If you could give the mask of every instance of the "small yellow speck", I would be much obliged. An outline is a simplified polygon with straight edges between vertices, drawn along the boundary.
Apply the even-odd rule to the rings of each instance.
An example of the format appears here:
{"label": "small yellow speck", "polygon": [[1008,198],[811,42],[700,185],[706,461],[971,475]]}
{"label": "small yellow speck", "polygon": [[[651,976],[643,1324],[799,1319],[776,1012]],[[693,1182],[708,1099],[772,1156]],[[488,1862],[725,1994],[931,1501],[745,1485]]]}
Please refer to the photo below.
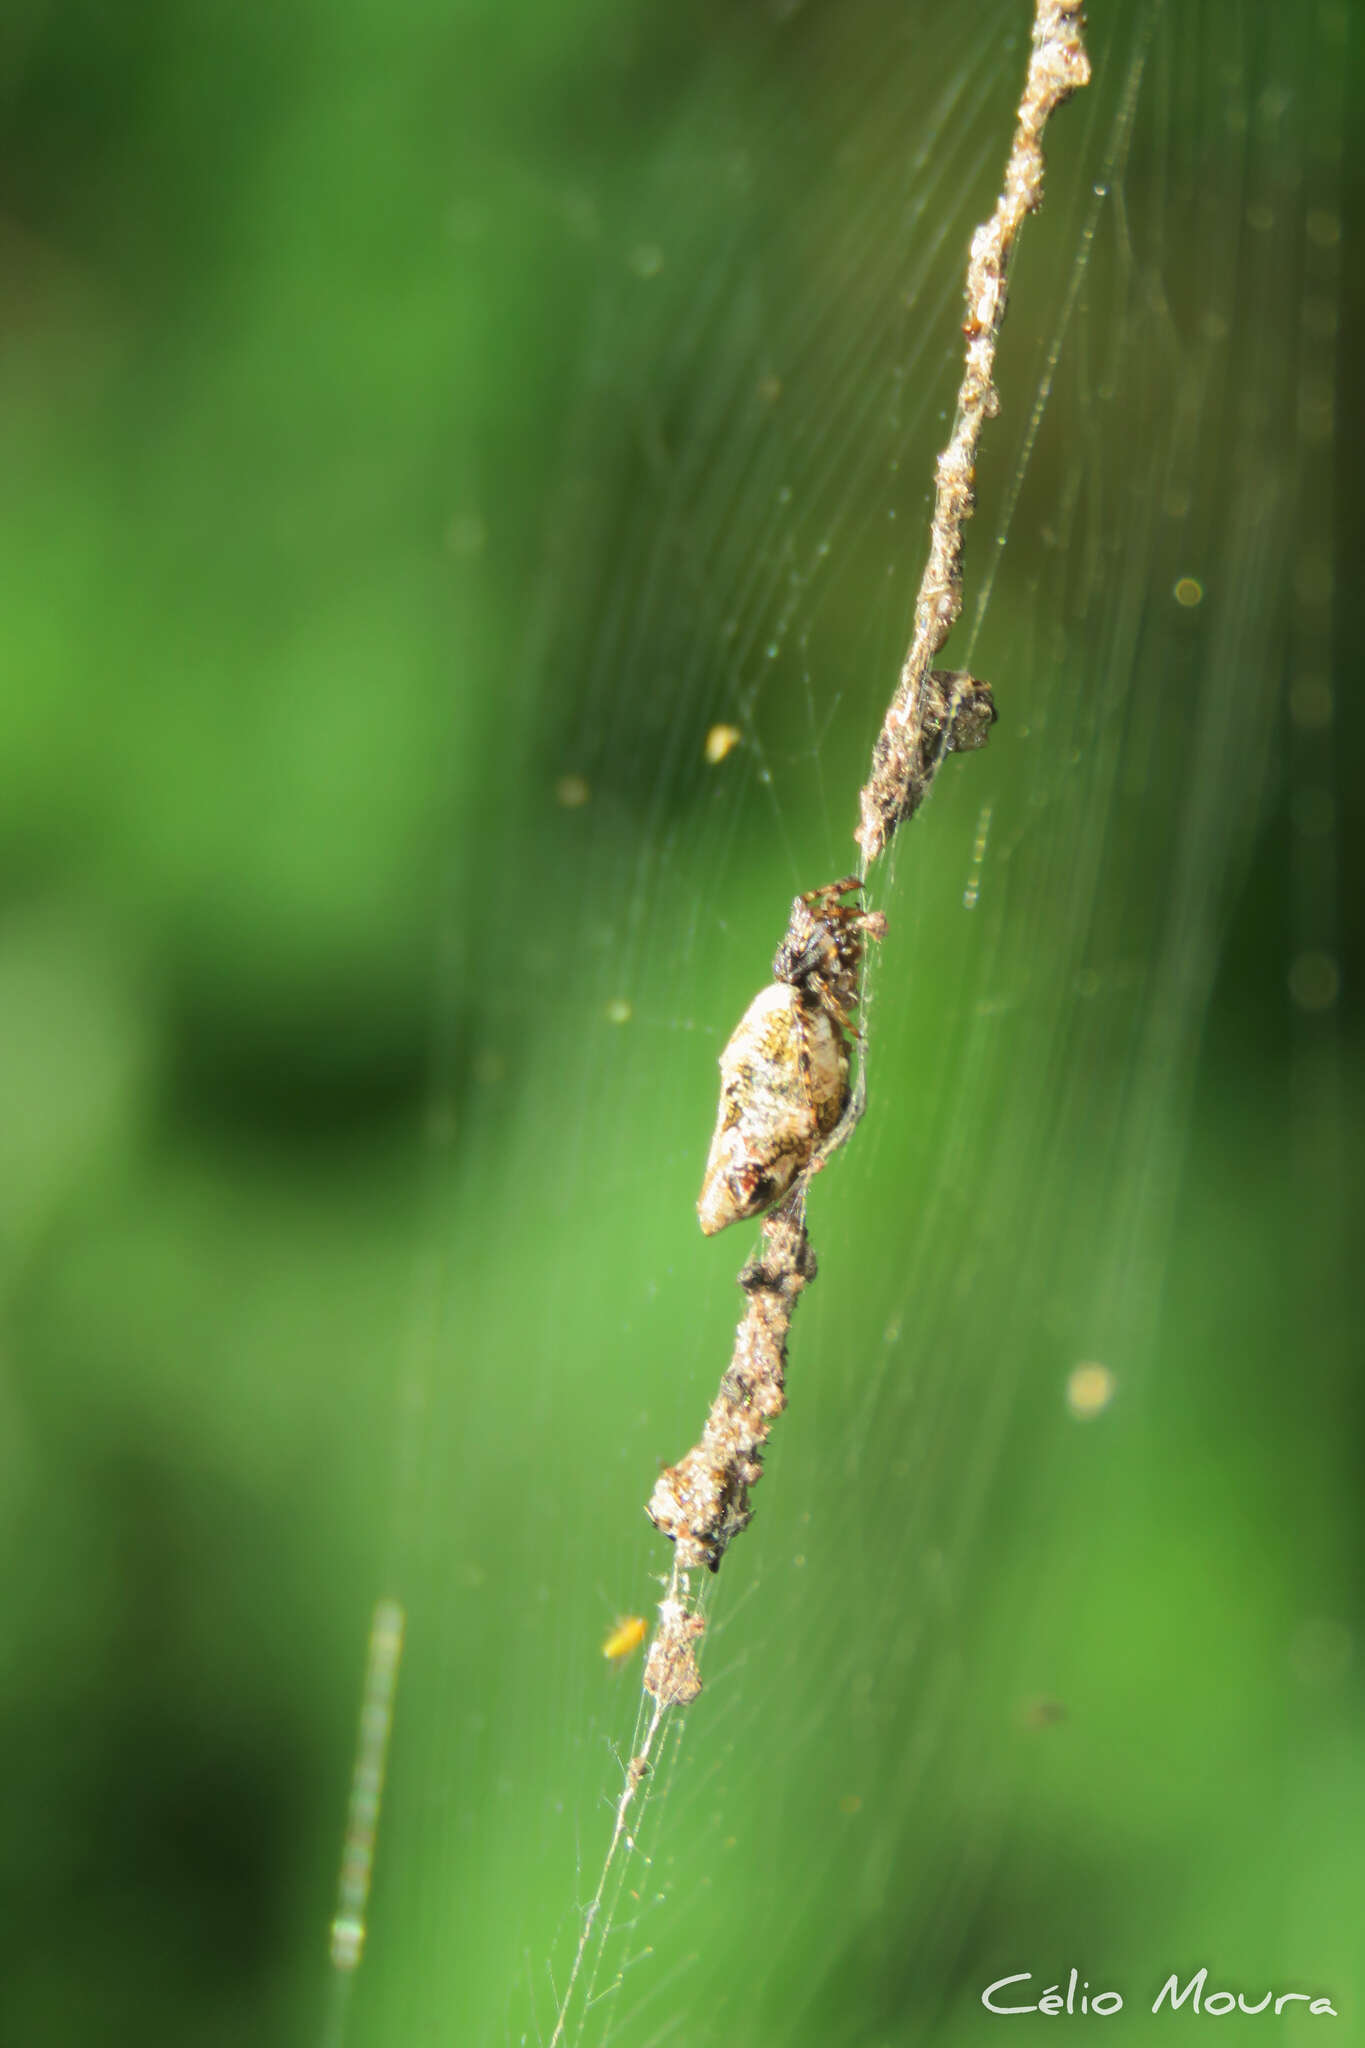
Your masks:
{"label": "small yellow speck", "polygon": [[588,782],[581,774],[566,774],[559,779],[555,786],[556,801],[563,807],[570,809],[580,808],[588,803],[591,794]]}
{"label": "small yellow speck", "polygon": [[562,218],[571,232],[585,239],[595,239],[600,232],[600,221],[595,203],[589,194],[581,190],[570,190],[562,194],[559,203]]}
{"label": "small yellow speck", "polygon": [[1336,334],[1338,327],[1338,311],[1334,301],[1324,297],[1309,297],[1304,300],[1301,310],[1301,319],[1305,331],[1317,339],[1330,339]]}
{"label": "small yellow speck", "polygon": [[860,1795],[852,1794],[846,1794],[839,1800],[839,1811],[846,1816],[851,1816],[856,1814],[861,1810],[863,1802]]}
{"label": "small yellow speck", "polygon": [[445,536],[447,549],[458,560],[471,560],[482,554],[488,537],[485,523],[479,515],[472,513],[454,515],[448,523]]}
{"label": "small yellow speck", "polygon": [[1057,1725],[1067,1719],[1067,1709],[1063,1702],[1051,1697],[1043,1696],[1026,1701],[1021,1710],[1021,1718],[1025,1726],[1035,1728]]}
{"label": "small yellow speck", "polygon": [[1306,674],[1295,678],[1290,687],[1289,698],[1290,714],[1295,724],[1305,730],[1322,730],[1331,724],[1333,716],[1333,696],[1330,682],[1323,676]]}
{"label": "small yellow speck", "polygon": [[1068,1407],[1078,1419],[1089,1419],[1103,1411],[1113,1399],[1117,1385],[1115,1376],[1107,1366],[1095,1363],[1085,1363],[1075,1367],[1067,1379],[1066,1396]]}
{"label": "small yellow speck", "polygon": [[1350,1630],[1337,1619],[1316,1617],[1304,1621],[1296,1631],[1290,1645],[1290,1660],[1295,1676],[1307,1685],[1323,1687],[1339,1682],[1350,1666],[1354,1648]]}
{"label": "small yellow speck", "polygon": [[757,388],[758,398],[766,405],[774,404],[781,395],[782,387],[780,378],[772,373],[766,373],[759,380]]}
{"label": "small yellow speck", "polygon": [[1187,576],[1179,579],[1174,586],[1174,595],[1177,603],[1186,608],[1191,608],[1200,604],[1204,594],[1203,586],[1197,579]]}
{"label": "small yellow speck", "polygon": [[741,742],[742,734],[739,728],[726,724],[715,724],[708,730],[704,744],[704,757],[709,765],[718,765]]}
{"label": "small yellow speck", "polygon": [[616,998],[607,1004],[605,1012],[606,1019],[613,1024],[622,1025],[630,1021],[633,1014],[631,1003],[623,998]]}
{"label": "small yellow speck", "polygon": [[642,1644],[648,1632],[648,1625],[644,1617],[636,1615],[621,1618],[615,1623],[603,1642],[602,1655],[609,1660],[618,1661],[628,1656]]}
{"label": "small yellow speck", "polygon": [[1329,954],[1319,951],[1305,951],[1294,960],[1289,973],[1289,987],[1292,1000],[1299,1009],[1308,1012],[1322,1012],[1335,1003],[1340,987],[1340,971],[1336,960]]}

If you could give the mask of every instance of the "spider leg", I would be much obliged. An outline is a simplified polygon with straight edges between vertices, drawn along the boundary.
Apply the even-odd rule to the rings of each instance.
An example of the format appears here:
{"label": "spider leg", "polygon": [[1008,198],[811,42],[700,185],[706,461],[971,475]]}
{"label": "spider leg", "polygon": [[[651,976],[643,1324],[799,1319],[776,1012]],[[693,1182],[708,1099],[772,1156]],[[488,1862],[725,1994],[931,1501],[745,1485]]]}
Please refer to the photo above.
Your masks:
{"label": "spider leg", "polygon": [[856,1006],[856,996],[841,1000],[834,986],[823,976],[812,974],[810,978],[810,983],[827,1012],[841,1029],[845,1030],[856,1039],[861,1036],[857,1026],[849,1014],[849,1009]]}
{"label": "spider leg", "polygon": [[821,904],[846,915],[858,915],[856,908],[838,903],[839,898],[853,891],[862,893],[863,885],[858,875],[850,875],[836,882],[828,883],[803,895],[802,900],[809,908]]}

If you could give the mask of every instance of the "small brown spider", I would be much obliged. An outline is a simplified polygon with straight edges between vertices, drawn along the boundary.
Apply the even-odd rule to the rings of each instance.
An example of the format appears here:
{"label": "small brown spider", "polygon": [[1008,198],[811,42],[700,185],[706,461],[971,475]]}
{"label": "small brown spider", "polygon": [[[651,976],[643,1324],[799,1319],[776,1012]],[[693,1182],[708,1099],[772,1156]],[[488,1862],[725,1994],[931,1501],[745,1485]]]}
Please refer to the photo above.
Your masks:
{"label": "small brown spider", "polygon": [[722,1084],[718,1118],[697,1208],[702,1231],[712,1235],[734,1221],[764,1213],[786,1195],[839,1123],[849,1102],[849,1035],[859,1036],[850,1014],[856,1006],[864,935],[880,940],[887,926],[883,913],[864,911],[840,899],[862,888],[852,875],[797,897],[773,964],[774,981],[754,999],[720,1057]]}

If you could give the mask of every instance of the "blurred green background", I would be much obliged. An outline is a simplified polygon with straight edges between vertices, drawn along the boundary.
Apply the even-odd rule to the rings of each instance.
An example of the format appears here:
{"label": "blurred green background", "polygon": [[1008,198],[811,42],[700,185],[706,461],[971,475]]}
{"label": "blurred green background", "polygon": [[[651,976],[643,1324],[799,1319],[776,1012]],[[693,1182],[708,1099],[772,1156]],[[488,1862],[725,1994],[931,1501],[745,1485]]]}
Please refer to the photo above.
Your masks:
{"label": "blurred green background", "polygon": [[[4,662],[0,691],[0,1523],[6,1567],[3,2041],[546,2041],[604,1854],[639,1687],[599,1655],[615,1615],[648,1610],[667,1559],[639,1511],[658,1467],[695,1438],[727,1354],[745,1233],[703,1244],[691,1212],[714,1109],[714,1057],[765,973],[791,895],[849,867],[857,785],[908,632],[932,467],[955,392],[962,251],[992,201],[1028,45],[1023,5],[480,5],[14,0],[0,29]],[[875,888],[891,922],[868,1005],[872,1113],[811,1198],[821,1276],[795,1323],[791,1395],[747,1533],[716,1584],[701,1698],[655,1777],[569,2040],[906,2043],[995,2039],[979,1993],[1010,1972],[1119,1988],[1133,2035],[1171,1969],[1239,1989],[1328,1992],[1354,2040],[1362,2005],[1358,1299],[1348,1250],[1361,1144],[1359,621],[1339,596],[1361,554],[1338,337],[1358,330],[1359,66],[1344,7],[1095,6],[1096,83],[1052,130],[1047,207],[1023,235],[955,652],[994,681],[1002,718],[986,754],[954,764]],[[370,1616],[389,1597],[408,1619],[364,1964],[340,1982],[327,1963]],[[1067,1408],[1069,1374],[1087,1360],[1113,1372],[1115,1399],[1088,1422]],[[721,764],[703,756],[714,723],[743,735]]]}

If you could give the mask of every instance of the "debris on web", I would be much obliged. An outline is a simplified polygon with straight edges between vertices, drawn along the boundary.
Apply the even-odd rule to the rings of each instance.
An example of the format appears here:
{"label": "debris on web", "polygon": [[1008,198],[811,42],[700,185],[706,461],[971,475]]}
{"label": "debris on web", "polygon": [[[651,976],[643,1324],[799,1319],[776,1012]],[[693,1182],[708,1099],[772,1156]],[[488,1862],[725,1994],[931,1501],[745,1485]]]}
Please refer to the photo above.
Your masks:
{"label": "debris on web", "polygon": [[914,815],[926,792],[925,745],[939,695],[939,674],[929,667],[961,613],[964,528],[974,509],[975,462],[983,427],[1000,409],[993,378],[996,346],[1006,309],[1008,264],[1023,219],[1042,204],[1044,163],[1041,138],[1051,116],[1092,75],[1084,44],[1081,0],[1037,0],[1031,59],[997,207],[972,238],[965,292],[966,353],[952,436],[938,459],[929,555],[918,592],[912,641],[874,751],[872,769],[860,797],[860,822],[855,836],[868,865],[884,851],[898,826]]}
{"label": "debris on web", "polygon": [[[773,1424],[785,1406],[786,1341],[796,1301],[817,1270],[804,1219],[804,1202],[799,1200],[763,1220],[761,1247],[744,1266],[738,1279],[748,1296],[748,1305],[736,1333],[734,1350],[699,1441],[684,1457],[661,1473],[645,1510],[658,1529],[676,1544],[679,1570],[686,1572],[703,1566],[715,1573],[730,1542],[751,1521],[750,1490],[761,1476],[761,1456]],[[647,1665],[645,1684],[654,1692]]]}
{"label": "debris on web", "polygon": [[[997,206],[972,239],[966,285],[966,359],[952,438],[938,460],[930,552],[918,597],[914,636],[874,750],[871,774],[860,795],[857,839],[866,866],[884,850],[896,828],[917,812],[947,754],[984,746],[997,715],[992,688],[974,675],[929,666],[960,614],[964,526],[973,509],[974,462],[983,424],[1000,409],[993,382],[995,346],[1005,313],[1007,266],[1021,222],[1042,203],[1042,134],[1053,111],[1090,78],[1079,0],[1037,0],[1028,73]],[[784,1407],[787,1340],[796,1301],[817,1270],[805,1223],[805,1186],[859,1121],[865,1097],[861,1064],[856,1089],[845,1089],[845,1107],[821,1143],[807,1150],[790,1193],[763,1219],[761,1245],[738,1276],[749,1302],[699,1442],[659,1476],[646,1507],[650,1520],[675,1544],[674,1565],[643,1678],[657,1715],[669,1706],[690,1704],[702,1690],[696,1650],[705,1625],[689,1596],[689,1573],[718,1570],[728,1546],[753,1518],[750,1495],[762,1472],[762,1454],[774,1422]],[[764,1196],[761,1184],[751,1195],[744,1187],[712,1216],[703,1190],[702,1222],[708,1233],[780,1197],[782,1186]],[[858,887],[857,876],[798,900],[798,907]],[[878,913],[859,913],[859,921],[880,939],[886,922]],[[632,1762],[627,1799],[641,1780],[634,1765],[647,1760],[649,1746]],[[859,954],[845,996],[851,1006],[862,967]],[[786,948],[773,963],[781,981]]]}
{"label": "debris on web", "polygon": [[[715,1574],[730,1544],[752,1519],[751,1498],[773,1424],[786,1405],[787,1340],[796,1303],[817,1272],[805,1220],[806,1185],[858,1124],[865,1098],[861,1061],[855,1087],[843,1089],[843,1111],[828,1132],[813,1117],[822,1141],[800,1156],[795,1182],[756,1188],[703,1227],[711,1230],[777,1202],[761,1222],[761,1242],[738,1276],[748,1300],[728,1364],[697,1444],[659,1475],[645,1510],[675,1551],[642,1681],[649,1718],[626,1767],[611,1839],[548,2046],[561,2043],[613,1868],[634,1802],[650,1775],[657,1742],[672,1709],[692,1705],[703,1689],[697,1654],[706,1626],[702,1609],[706,1577],[694,1588],[693,1573]],[[1000,409],[993,382],[995,347],[1005,310],[1007,265],[1023,218],[1042,203],[1042,135],[1052,112],[1091,77],[1082,36],[1081,0],[1037,0],[1030,65],[997,206],[972,239],[966,287],[966,361],[951,441],[938,460],[930,552],[917,599],[914,634],[859,797],[860,822],[854,836],[862,852],[863,874],[922,803],[946,755],[982,747],[997,716],[991,687],[972,675],[930,666],[961,612],[963,532],[974,505],[974,462],[983,424]],[[835,1007],[833,1030],[854,1029],[846,1014],[857,998],[834,973],[824,976]],[[798,960],[777,960],[804,987],[816,974],[801,947]],[[828,902],[860,884],[852,877],[798,902]],[[858,912],[863,930],[880,939],[886,927],[880,913]],[[601,1934],[583,1996],[590,2004],[601,1952]],[[708,736],[707,759],[714,762],[730,750],[715,735]],[[835,944],[833,968],[845,966]]]}

